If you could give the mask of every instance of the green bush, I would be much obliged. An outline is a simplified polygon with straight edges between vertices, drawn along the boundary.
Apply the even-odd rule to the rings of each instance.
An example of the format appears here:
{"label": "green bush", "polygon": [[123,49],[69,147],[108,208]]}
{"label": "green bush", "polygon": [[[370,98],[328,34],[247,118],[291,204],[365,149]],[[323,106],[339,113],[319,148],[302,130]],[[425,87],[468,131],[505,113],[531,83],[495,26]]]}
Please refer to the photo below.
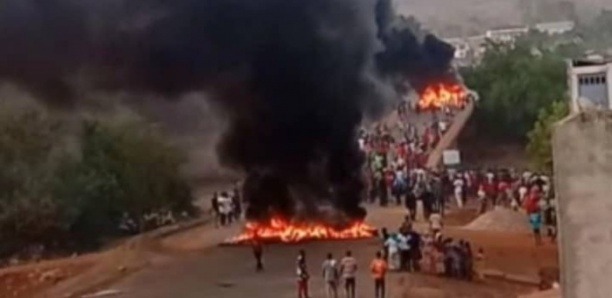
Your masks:
{"label": "green bush", "polygon": [[190,189],[178,170],[184,159],[178,150],[170,145],[157,133],[149,127],[136,122],[118,124],[105,124],[95,121],[85,122],[81,138],[81,158],[77,161],[66,164],[55,190],[55,196],[62,199],[65,205],[73,206],[74,210],[71,215],[74,222],[72,232],[87,238],[92,235],[112,235],[118,232],[117,227],[124,214],[133,219],[140,229],[144,229],[141,220],[145,214],[164,210],[192,212]]}
{"label": "green bush", "polygon": [[[76,135],[68,133],[66,122],[51,117],[44,108],[33,105],[22,107],[1,106],[0,119],[0,256],[6,256],[33,246],[43,245],[50,249],[84,247],[100,244],[101,240],[119,235],[121,221],[126,218],[133,219],[138,231],[144,231],[143,219],[145,214],[168,211],[193,213],[192,198],[189,186],[180,172],[180,165],[186,161],[182,152],[173,146],[158,132],[147,123],[134,120],[111,123],[97,120],[83,121]],[[70,141],[75,144],[71,148]]]}
{"label": "green bush", "polygon": [[558,101],[560,102],[555,102],[550,106],[541,110],[538,119],[533,128],[528,134],[528,140],[527,151],[533,168],[538,171],[550,174],[552,173],[553,164],[552,153],[552,133],[553,125],[568,115],[569,111],[568,103],[564,101]]}
{"label": "green bush", "polygon": [[40,107],[32,104],[18,105],[1,102],[0,107],[0,255],[15,251],[34,243],[52,243],[52,234],[60,237],[67,223],[62,220],[61,212],[57,207],[54,200],[49,193],[58,164],[56,158],[62,153],[63,139],[61,133],[61,122],[52,118]]}

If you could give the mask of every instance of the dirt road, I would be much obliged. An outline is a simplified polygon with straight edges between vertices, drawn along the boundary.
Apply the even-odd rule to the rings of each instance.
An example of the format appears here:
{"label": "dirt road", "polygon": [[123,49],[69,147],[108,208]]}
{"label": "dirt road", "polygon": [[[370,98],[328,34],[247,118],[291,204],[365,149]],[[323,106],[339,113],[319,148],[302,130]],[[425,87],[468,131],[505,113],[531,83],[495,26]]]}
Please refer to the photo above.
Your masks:
{"label": "dirt road", "polygon": [[[255,273],[251,250],[247,247],[218,247],[214,245],[238,231],[238,227],[218,229],[206,226],[167,238],[161,244],[161,249],[172,255],[171,259],[137,273],[109,287],[122,293],[116,297],[146,298],[185,297],[251,297],[255,298],[282,297],[295,297],[295,257],[300,249],[306,249],[311,276],[312,297],[324,297],[320,268],[325,255],[330,252],[339,257],[348,249],[352,250],[359,261],[360,271],[358,278],[358,297],[372,297],[373,287],[366,267],[379,245],[376,239],[358,241],[316,242],[294,245],[272,245],[265,248],[265,273]],[[470,240],[490,251],[488,266],[500,270],[507,270],[516,274],[536,274],[540,265],[554,263],[556,250],[553,246],[535,248],[529,235],[507,235],[465,231],[457,228],[449,228],[448,234]],[[531,287],[495,281],[487,281],[483,283],[472,283],[451,280],[420,274],[394,273],[388,279],[389,297],[512,297],[532,291]],[[372,207],[369,213],[369,222],[379,227],[397,227],[402,219],[404,212],[401,208],[384,208]]]}

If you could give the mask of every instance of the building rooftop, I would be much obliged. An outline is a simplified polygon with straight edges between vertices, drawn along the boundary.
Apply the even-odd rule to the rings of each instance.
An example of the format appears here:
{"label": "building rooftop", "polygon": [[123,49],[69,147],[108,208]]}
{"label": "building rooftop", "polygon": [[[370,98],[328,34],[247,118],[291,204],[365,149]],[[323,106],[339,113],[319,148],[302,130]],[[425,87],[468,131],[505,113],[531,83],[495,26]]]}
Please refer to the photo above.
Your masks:
{"label": "building rooftop", "polygon": [[526,26],[522,25],[511,25],[509,26],[499,26],[493,27],[486,31],[522,31],[530,29]]}
{"label": "building rooftop", "polygon": [[599,56],[597,57],[592,57],[575,59],[571,60],[571,64],[574,68],[575,67],[600,66],[612,63],[612,58],[608,57]]}
{"label": "building rooftop", "polygon": [[560,21],[556,22],[547,22],[539,23],[535,25],[536,28],[541,30],[544,29],[559,29],[574,28],[575,26],[575,22],[571,21]]}

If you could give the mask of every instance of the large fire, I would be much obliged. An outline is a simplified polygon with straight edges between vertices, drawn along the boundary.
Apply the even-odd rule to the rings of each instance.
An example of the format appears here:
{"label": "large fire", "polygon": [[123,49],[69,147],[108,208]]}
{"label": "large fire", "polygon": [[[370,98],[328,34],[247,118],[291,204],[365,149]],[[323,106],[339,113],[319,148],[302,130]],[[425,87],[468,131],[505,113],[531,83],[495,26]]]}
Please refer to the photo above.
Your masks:
{"label": "large fire", "polygon": [[376,236],[376,229],[360,221],[352,223],[351,225],[343,229],[339,229],[322,224],[303,224],[291,223],[280,218],[272,218],[268,223],[262,224],[263,223],[248,222],[243,233],[235,237],[228,239],[224,244],[238,244],[247,243],[255,239],[265,242],[274,242],[293,243],[311,240],[342,239],[357,239],[370,238]]}
{"label": "large fire", "polygon": [[468,94],[465,88],[458,84],[448,84],[441,83],[432,85],[425,89],[420,96],[418,105],[421,110],[434,110],[446,107],[462,108],[468,103]]}

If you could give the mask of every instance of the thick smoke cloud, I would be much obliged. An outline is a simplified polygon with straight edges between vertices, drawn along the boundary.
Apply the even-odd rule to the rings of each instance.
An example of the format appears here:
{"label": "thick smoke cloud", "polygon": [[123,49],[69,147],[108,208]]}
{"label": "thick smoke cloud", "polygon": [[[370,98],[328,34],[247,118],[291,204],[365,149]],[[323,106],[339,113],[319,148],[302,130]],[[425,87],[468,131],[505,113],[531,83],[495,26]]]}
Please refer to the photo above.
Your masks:
{"label": "thick smoke cloud", "polygon": [[376,62],[382,74],[393,77],[398,85],[402,86],[406,80],[418,91],[422,91],[431,81],[442,81],[455,80],[455,76],[451,71],[451,63],[454,56],[454,48],[431,34],[423,31],[413,18],[407,18],[396,14],[392,6],[392,0],[379,0],[376,5],[376,21],[378,28],[378,37],[384,45],[384,50],[376,55]]}
{"label": "thick smoke cloud", "polygon": [[187,93],[204,91],[228,120],[228,127],[218,147],[220,159],[227,166],[246,172],[245,196],[251,203],[247,216],[256,219],[264,219],[275,213],[288,217],[306,214],[313,217],[319,213],[317,206],[328,204],[351,218],[362,218],[366,213],[359,206],[363,188],[361,169],[364,159],[355,142],[357,128],[364,118],[379,113],[388,99],[393,80],[400,78],[419,84],[447,72],[450,60],[447,45],[428,35],[422,43],[406,28],[398,30],[390,1],[360,0],[177,0],[172,1],[112,0],[4,0],[0,7],[0,79],[18,84],[43,100],[65,106],[78,101],[76,94],[85,90],[119,91],[141,96],[163,96],[171,100]]}

